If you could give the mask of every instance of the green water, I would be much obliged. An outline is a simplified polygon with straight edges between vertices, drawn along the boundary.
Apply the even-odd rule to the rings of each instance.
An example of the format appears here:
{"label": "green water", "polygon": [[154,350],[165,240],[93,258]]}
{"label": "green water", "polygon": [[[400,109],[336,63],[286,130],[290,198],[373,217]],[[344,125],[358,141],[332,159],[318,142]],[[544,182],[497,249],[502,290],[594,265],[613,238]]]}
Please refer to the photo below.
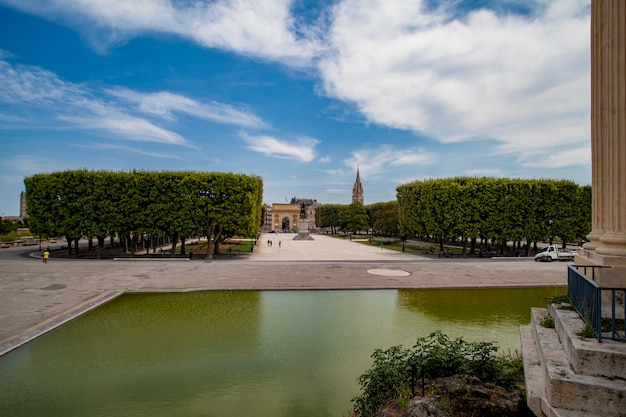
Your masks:
{"label": "green water", "polygon": [[530,322],[530,306],[545,306],[544,298],[563,293],[562,289],[538,289],[322,291],[257,292],[249,291],[176,294],[126,295],[0,358],[0,416],[91,417],[122,416],[319,417],[347,415],[351,398],[358,394],[357,377],[371,366],[370,356],[374,349],[400,344],[411,346],[415,339],[439,329],[450,336],[475,341],[495,341],[504,350],[520,349],[519,326]]}

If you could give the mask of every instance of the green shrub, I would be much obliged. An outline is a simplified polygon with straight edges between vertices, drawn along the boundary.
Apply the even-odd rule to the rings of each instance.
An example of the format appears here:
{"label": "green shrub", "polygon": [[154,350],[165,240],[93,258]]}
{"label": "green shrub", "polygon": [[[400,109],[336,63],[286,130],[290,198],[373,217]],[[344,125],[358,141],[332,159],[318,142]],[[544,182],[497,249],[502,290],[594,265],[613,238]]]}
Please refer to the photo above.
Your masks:
{"label": "green shrub", "polygon": [[498,347],[492,342],[467,342],[462,339],[451,340],[438,330],[427,337],[418,338],[416,344],[410,349],[394,346],[386,350],[376,349],[372,356],[374,366],[357,379],[363,393],[353,399],[355,415],[359,417],[372,417],[391,400],[411,397],[411,383],[421,374],[422,368],[426,378],[446,377],[458,374],[467,374],[478,378],[482,381],[496,384],[510,390],[515,389],[523,379],[523,362],[520,356],[514,357],[497,353]]}

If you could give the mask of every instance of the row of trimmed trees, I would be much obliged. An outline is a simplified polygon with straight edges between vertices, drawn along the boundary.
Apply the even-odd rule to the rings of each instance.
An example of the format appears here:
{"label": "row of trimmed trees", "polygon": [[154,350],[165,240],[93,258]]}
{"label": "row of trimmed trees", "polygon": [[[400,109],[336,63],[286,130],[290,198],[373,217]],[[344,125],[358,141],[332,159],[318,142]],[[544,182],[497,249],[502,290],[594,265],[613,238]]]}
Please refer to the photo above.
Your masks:
{"label": "row of trimmed trees", "polygon": [[478,239],[494,246],[502,252],[508,242],[515,242],[522,251],[521,242],[525,241],[525,255],[529,255],[531,243],[537,251],[537,242],[559,239],[564,243],[583,239],[591,230],[591,187],[578,185],[570,181],[558,180],[532,180],[458,177],[414,182],[397,187],[397,201],[367,205],[353,204],[349,205],[329,204],[316,207],[316,223],[318,227],[330,228],[332,233],[370,231],[375,234],[390,236],[415,237],[438,240],[443,252],[444,241],[462,241],[464,255],[469,242],[471,255],[475,252]]}
{"label": "row of trimmed trees", "polygon": [[71,249],[72,240],[78,252],[78,240],[82,237],[98,239],[98,258],[102,255],[105,238],[117,236],[128,244],[128,250],[134,254],[138,239],[144,236],[160,236],[171,237],[173,257],[177,242],[191,236],[207,236],[207,258],[211,258],[220,240],[233,235],[254,236],[258,231],[262,217],[262,201],[263,183],[261,177],[227,173],[180,172],[159,172],[143,171],[121,172],[78,170],[69,170],[47,174],[38,174],[25,178],[26,195],[29,217],[28,222],[30,230],[35,234],[48,237],[65,236]]}
{"label": "row of trimmed trees", "polygon": [[583,239],[591,230],[591,187],[578,185],[570,181],[560,180],[531,180],[457,177],[413,182],[397,187],[400,227],[404,235],[438,238],[442,251],[444,240],[461,238],[464,254],[468,240],[471,245],[470,253],[474,253],[477,238],[504,247],[509,242],[517,242],[519,248],[524,240],[527,257],[533,242],[536,251],[538,241],[548,241],[552,244],[553,240],[560,239],[564,243]]}
{"label": "row of trimmed trees", "polygon": [[352,204],[348,205],[336,204],[326,204],[316,207],[316,226],[322,228],[330,228],[333,235],[339,231],[346,232],[357,233],[370,230],[375,234],[390,236],[397,236],[400,232],[398,218],[398,204],[396,200],[391,202],[377,203],[364,206],[360,204]]}

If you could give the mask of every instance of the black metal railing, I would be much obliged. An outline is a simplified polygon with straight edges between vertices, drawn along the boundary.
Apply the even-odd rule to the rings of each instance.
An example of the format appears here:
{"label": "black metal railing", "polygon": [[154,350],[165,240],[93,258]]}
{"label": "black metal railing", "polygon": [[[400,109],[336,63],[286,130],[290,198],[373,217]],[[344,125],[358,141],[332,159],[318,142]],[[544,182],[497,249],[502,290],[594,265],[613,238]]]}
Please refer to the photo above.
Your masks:
{"label": "black metal railing", "polygon": [[[568,270],[568,292],[570,300],[574,308],[587,324],[592,325],[599,343],[604,339],[626,341],[623,327],[626,314],[626,305],[624,298],[626,288],[604,287],[595,282],[595,270],[604,266],[588,265],[569,265]],[[608,327],[603,333],[603,316]],[[590,267],[592,271],[592,280],[588,277],[587,272]],[[603,294],[606,302],[603,309]],[[618,324],[621,324],[621,331],[619,328]]]}

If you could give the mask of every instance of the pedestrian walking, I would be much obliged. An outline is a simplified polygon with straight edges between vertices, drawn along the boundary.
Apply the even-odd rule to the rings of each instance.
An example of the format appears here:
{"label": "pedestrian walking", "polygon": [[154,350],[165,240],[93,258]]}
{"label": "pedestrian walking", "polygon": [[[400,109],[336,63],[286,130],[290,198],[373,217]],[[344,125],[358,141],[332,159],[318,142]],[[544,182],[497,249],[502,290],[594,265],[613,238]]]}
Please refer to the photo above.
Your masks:
{"label": "pedestrian walking", "polygon": [[47,249],[43,254],[43,263],[48,263],[49,253]]}

